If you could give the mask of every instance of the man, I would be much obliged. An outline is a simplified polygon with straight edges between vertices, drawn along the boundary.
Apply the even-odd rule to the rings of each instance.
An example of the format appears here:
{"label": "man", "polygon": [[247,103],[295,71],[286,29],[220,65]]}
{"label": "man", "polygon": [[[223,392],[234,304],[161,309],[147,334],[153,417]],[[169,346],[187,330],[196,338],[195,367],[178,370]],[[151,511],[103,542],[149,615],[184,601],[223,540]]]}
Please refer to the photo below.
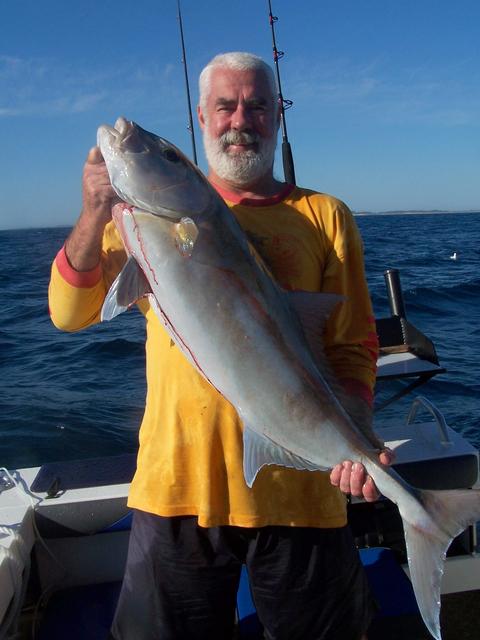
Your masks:
{"label": "man", "polygon": [[[347,461],[329,474],[264,466],[250,490],[244,482],[242,468],[242,425],[234,409],[190,364],[170,340],[146,300],[138,302],[147,322],[147,404],[141,428],[137,467],[128,502],[135,511],[124,583],[112,630],[114,640],[226,640],[232,636],[235,599],[242,562],[247,564],[257,609],[268,640],[361,640],[373,613],[365,579],[346,522],[345,492],[376,499],[376,489],[362,467]],[[279,117],[273,73],[269,66],[251,54],[235,53],[215,57],[201,74],[198,116],[203,133],[211,183],[223,197],[280,284],[286,288],[340,293],[347,299],[329,319],[325,333],[325,351],[334,372],[349,396],[347,410],[369,417],[378,344],[365,280],[361,241],[352,217],[345,205],[332,197],[278,182],[272,172]],[[77,330],[97,321],[106,292],[125,261],[125,253],[111,221],[111,208],[116,200],[99,149],[94,147],[87,158],[83,180],[83,209],[77,224],[54,262],[50,287],[50,307],[54,323],[65,330]],[[389,455],[383,451],[382,462],[389,463]],[[372,428],[366,417],[363,428]]]}

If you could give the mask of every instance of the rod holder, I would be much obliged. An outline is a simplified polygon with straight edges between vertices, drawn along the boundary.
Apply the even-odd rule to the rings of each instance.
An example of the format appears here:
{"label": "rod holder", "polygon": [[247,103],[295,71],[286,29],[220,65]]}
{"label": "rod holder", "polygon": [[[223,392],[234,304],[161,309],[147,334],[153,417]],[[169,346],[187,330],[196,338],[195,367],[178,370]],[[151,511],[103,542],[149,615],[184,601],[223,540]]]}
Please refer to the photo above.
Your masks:
{"label": "rod holder", "polygon": [[389,303],[391,315],[399,317],[406,318],[405,308],[399,272],[397,269],[389,269],[384,272],[384,275]]}

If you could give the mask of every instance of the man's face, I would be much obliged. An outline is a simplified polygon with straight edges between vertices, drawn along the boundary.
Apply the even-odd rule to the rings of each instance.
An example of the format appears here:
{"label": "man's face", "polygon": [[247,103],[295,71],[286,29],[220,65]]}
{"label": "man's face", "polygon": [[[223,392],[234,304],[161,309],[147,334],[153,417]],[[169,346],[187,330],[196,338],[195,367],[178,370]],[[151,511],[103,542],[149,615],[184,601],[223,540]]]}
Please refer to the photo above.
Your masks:
{"label": "man's face", "polygon": [[244,186],[254,182],[272,170],[278,127],[278,120],[272,94],[267,80],[262,72],[232,70],[218,67],[212,71],[210,91],[203,110],[199,108],[200,124],[204,133],[204,142],[207,159],[212,170],[222,178],[239,185]]}

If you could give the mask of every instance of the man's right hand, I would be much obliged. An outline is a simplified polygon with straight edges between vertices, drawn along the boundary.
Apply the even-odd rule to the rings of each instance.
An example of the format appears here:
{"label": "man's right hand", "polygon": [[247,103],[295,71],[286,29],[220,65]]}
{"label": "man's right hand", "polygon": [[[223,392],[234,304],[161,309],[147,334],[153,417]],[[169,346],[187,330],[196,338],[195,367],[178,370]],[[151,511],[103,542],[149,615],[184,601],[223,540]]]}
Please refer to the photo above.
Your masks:
{"label": "man's right hand", "polygon": [[66,256],[70,264],[76,271],[83,272],[92,270],[100,263],[103,233],[106,225],[111,219],[113,205],[120,201],[111,185],[108,171],[99,147],[92,147],[89,152],[83,170],[82,192],[83,196],[82,210],[79,218],[72,232],[65,243]]}
{"label": "man's right hand", "polygon": [[90,148],[83,171],[83,200],[82,215],[88,216],[91,220],[91,225],[102,225],[103,227],[111,220],[111,212],[113,204],[119,200],[111,185],[107,168],[99,147]]}

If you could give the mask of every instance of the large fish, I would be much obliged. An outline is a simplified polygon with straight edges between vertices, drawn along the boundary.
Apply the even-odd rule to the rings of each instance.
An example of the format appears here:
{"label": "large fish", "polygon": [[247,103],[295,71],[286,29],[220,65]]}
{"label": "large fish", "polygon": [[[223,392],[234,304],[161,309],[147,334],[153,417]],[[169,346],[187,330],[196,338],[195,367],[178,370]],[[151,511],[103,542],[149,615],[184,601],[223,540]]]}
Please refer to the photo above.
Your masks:
{"label": "large fish", "polygon": [[102,317],[108,320],[146,294],[164,326],[191,363],[234,405],[244,424],[244,473],[250,487],[262,465],[273,463],[301,469],[329,469],[345,459],[362,462],[382,493],[397,504],[403,520],[411,578],[422,617],[435,640],[441,640],[439,620],[441,579],[446,551],[455,536],[480,518],[480,490],[426,491],[411,487],[392,469],[380,464],[376,447],[343,408],[341,396],[321,352],[318,324],[338,301],[337,297],[308,293],[287,293],[280,289],[251,245],[229,209],[197,168],[171,143],[120,117],[114,127],[100,126],[97,141],[104,156],[114,190],[129,205],[115,208],[114,219],[130,259],[108,293]]}

